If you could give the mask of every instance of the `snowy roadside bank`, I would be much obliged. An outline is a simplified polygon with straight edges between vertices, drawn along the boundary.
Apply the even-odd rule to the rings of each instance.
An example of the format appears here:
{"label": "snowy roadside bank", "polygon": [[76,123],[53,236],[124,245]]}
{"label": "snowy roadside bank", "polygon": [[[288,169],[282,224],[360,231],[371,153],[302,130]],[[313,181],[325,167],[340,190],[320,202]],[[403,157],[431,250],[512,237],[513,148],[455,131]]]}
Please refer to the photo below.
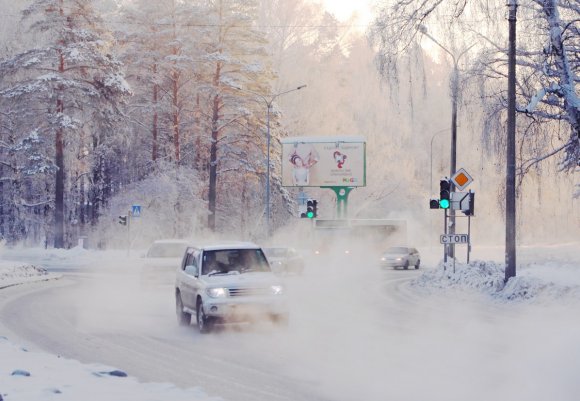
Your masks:
{"label": "snowy roadside bank", "polygon": [[[123,372],[111,367],[100,365],[89,365],[55,355],[33,351],[14,344],[0,333],[0,401],[46,401],[54,398],[63,401],[95,401],[99,400],[118,401],[211,401],[221,400],[221,398],[211,397],[198,388],[182,389],[170,383],[140,383],[135,377],[129,377]],[[60,278],[63,274],[51,272],[42,266],[46,263],[60,271],[91,265],[90,260],[98,260],[100,264],[109,259],[118,258],[117,252],[106,252],[95,259],[95,252],[76,248],[71,250],[48,250],[38,249],[18,250],[2,250],[0,264],[0,289],[22,284]]]}
{"label": "snowy roadside bank", "polygon": [[63,275],[56,273],[51,273],[42,267],[30,264],[19,262],[2,260],[0,263],[0,289],[25,283],[55,279],[59,278]]}
{"label": "snowy roadside bank", "polygon": [[13,344],[6,338],[0,336],[0,401],[44,401],[54,399],[61,401],[99,401],[103,400],[114,401],[216,401],[222,398],[210,397],[198,388],[181,389],[172,384],[166,383],[139,383],[136,378],[129,377],[123,372],[107,366],[94,364],[89,365],[48,354],[31,351]]}
{"label": "snowy roadside bank", "polygon": [[524,302],[551,302],[565,299],[580,303],[580,263],[574,262],[565,263],[553,261],[541,263],[529,263],[518,266],[517,276],[511,279],[504,285],[505,268],[504,264],[477,260],[468,264],[456,263],[454,273],[452,262],[445,265],[441,262],[435,269],[425,272],[411,283],[411,287],[426,293],[438,293],[452,291],[471,291],[484,294],[499,302],[517,301]]}

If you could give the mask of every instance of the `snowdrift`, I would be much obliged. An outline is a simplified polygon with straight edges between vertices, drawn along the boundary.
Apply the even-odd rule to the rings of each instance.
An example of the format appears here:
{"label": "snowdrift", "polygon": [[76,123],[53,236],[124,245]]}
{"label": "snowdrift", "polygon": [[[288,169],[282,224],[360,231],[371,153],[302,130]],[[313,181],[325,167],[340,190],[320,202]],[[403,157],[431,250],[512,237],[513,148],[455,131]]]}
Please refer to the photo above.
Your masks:
{"label": "snowdrift", "polygon": [[565,299],[580,301],[580,266],[576,264],[566,264],[553,262],[544,264],[529,264],[518,267],[517,276],[504,283],[505,265],[489,261],[476,260],[468,264],[456,263],[454,273],[452,261],[446,264],[441,263],[434,269],[425,272],[411,283],[412,287],[421,291],[429,293],[443,292],[455,290],[460,291],[475,291],[489,296],[498,301],[504,302],[511,301],[552,301]]}

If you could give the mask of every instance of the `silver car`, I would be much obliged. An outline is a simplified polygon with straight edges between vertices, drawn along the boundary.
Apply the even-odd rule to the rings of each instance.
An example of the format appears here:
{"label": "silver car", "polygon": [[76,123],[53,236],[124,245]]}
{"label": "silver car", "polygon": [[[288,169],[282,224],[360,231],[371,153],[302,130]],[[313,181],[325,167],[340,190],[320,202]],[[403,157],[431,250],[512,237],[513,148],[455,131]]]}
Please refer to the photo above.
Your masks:
{"label": "silver car", "polygon": [[420,265],[420,255],[416,248],[409,247],[391,247],[381,256],[380,263],[381,267],[385,268],[390,267],[394,268],[401,267],[407,269],[411,266],[415,266],[415,269],[419,269]]}
{"label": "silver car", "polygon": [[189,243],[186,240],[174,239],[155,240],[150,246],[147,252],[142,258],[141,283],[143,286],[170,285],[174,282],[175,272],[176,268],[180,265],[186,248]]}

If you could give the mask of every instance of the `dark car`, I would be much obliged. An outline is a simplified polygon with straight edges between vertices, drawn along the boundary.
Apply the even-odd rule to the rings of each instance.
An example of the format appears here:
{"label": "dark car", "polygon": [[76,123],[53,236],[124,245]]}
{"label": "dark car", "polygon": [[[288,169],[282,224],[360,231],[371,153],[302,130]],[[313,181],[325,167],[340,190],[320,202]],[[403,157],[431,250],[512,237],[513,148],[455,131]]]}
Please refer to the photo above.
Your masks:
{"label": "dark car", "polygon": [[268,248],[262,248],[271,266],[273,272],[279,274],[295,274],[300,275],[303,273],[305,264],[303,258],[298,251],[293,248],[285,247],[272,247]]}

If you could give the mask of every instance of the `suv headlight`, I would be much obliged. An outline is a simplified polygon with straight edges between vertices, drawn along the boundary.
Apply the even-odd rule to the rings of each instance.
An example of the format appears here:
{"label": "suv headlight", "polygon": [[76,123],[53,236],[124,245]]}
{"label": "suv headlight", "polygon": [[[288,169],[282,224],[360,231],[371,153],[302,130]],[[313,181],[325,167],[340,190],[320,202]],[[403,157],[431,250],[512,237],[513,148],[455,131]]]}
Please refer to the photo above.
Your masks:
{"label": "suv headlight", "polygon": [[272,293],[275,295],[282,295],[284,291],[284,290],[283,286],[279,285],[274,285],[272,286],[271,287]]}
{"label": "suv headlight", "polygon": [[213,298],[217,298],[226,297],[228,293],[226,288],[210,288],[206,290],[207,294],[207,295]]}

